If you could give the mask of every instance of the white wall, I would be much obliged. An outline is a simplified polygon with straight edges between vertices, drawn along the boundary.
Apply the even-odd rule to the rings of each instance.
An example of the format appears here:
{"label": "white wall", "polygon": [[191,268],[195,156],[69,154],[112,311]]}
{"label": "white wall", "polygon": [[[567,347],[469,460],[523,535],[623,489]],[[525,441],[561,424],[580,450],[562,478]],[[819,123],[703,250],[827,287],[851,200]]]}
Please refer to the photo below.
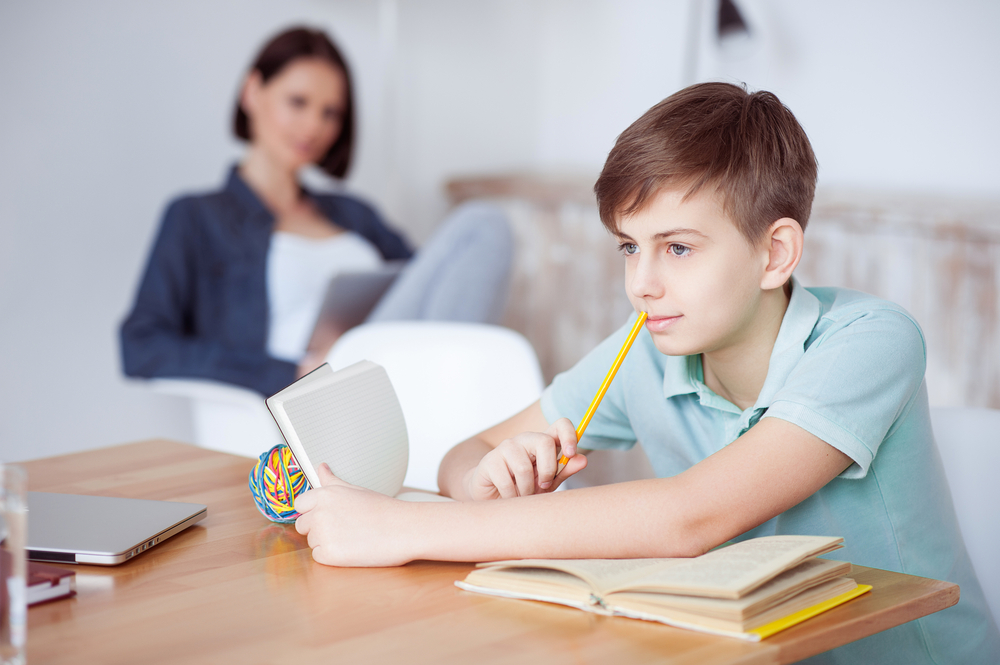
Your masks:
{"label": "white wall", "polygon": [[1000,40],[995,35],[1000,22],[1000,3],[989,0],[956,0],[945,3],[928,0],[843,0],[824,2],[798,2],[794,0],[742,0],[758,42],[741,59],[727,60],[717,48],[704,48],[700,76],[746,81],[754,88],[772,90],[792,109],[810,136],[820,164],[820,186],[927,190],[937,193],[993,197],[1000,195],[1000,166],[995,158],[1000,148],[1000,125],[996,121],[1000,92]]}
{"label": "white wall", "polygon": [[291,0],[176,0],[156,3],[42,1],[0,4],[0,417],[0,459],[23,459],[154,436],[187,437],[191,428],[182,405],[120,378],[116,337],[165,201],[182,191],[216,186],[239,149],[227,130],[237,82],[263,38],[298,20],[328,28],[346,49],[358,84],[362,119],[359,155],[348,187],[369,197],[417,240],[425,239],[447,208],[440,184],[451,175],[516,170],[556,170],[595,175],[618,132],[651,105],[682,86],[692,7],[703,9],[697,77],[734,79],[775,91],[805,124],[821,163],[821,183],[1000,198],[1000,130],[997,125],[1000,43],[991,32],[1000,22],[1000,4],[983,0],[901,2],[747,0],[743,2],[755,39],[742,57],[726,58],[712,40],[711,4],[679,0],[479,0]]}
{"label": "white wall", "polygon": [[[262,40],[277,27],[302,20],[329,25],[332,5],[306,0],[284,3],[231,1],[206,3],[185,0],[159,3],[137,3],[124,1],[0,3],[0,268],[0,459],[20,459],[156,436],[188,439],[191,425],[181,401],[155,395],[121,378],[116,328],[126,312],[165,200],[182,191],[216,186],[239,149],[229,135],[230,112],[239,79]],[[342,3],[335,32],[363,62],[372,61],[375,5]]]}
{"label": "white wall", "polygon": [[[820,162],[820,186],[929,191],[936,194],[1000,198],[1000,126],[991,118],[1000,101],[1000,43],[991,32],[1000,22],[1000,4],[986,0],[960,0],[945,4],[929,0],[837,1],[801,3],[795,0],[738,0],[754,33],[752,43],[732,54],[719,48],[714,35],[714,0],[492,0],[470,3],[459,0],[401,0],[398,4],[398,60],[391,99],[393,144],[386,165],[398,178],[383,204],[423,239],[447,207],[440,185],[450,175],[507,169],[557,171],[596,177],[616,135],[650,106],[693,80],[728,80],[774,91],[796,114],[809,133]],[[700,12],[695,76],[689,80],[685,67],[692,11]]]}

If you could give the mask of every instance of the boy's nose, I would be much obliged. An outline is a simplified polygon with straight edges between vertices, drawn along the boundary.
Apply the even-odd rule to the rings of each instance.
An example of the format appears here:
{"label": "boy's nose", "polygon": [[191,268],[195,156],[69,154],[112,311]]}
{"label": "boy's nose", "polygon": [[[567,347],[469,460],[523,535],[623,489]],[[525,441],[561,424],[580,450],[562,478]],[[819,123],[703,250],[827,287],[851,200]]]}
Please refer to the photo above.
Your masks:
{"label": "boy's nose", "polygon": [[634,297],[641,298],[658,297],[662,295],[662,282],[656,268],[655,261],[649,259],[641,255],[630,275],[627,275],[628,281],[627,288]]}

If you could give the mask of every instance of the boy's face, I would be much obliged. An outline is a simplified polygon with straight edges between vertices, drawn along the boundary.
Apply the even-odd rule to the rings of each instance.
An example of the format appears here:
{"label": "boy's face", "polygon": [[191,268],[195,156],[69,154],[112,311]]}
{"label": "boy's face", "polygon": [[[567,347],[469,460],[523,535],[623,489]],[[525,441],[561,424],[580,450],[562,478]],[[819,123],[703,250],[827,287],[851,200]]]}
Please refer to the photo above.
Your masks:
{"label": "boy's face", "polygon": [[760,331],[764,329],[760,305],[762,295],[761,280],[768,262],[767,242],[753,248],[724,212],[719,198],[714,192],[703,189],[686,201],[682,201],[684,192],[664,189],[657,194],[644,209],[619,221],[619,238],[626,265],[626,291],[635,309],[648,312],[646,327],[658,349],[666,355],[686,355],[740,350],[753,342]]}

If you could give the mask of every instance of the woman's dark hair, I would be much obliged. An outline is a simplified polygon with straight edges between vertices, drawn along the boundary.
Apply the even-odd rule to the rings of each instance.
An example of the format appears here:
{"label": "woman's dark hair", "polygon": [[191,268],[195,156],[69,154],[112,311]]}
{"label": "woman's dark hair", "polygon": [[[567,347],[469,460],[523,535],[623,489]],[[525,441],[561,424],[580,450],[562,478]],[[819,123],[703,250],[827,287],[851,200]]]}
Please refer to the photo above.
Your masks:
{"label": "woman's dark hair", "polygon": [[[258,72],[264,84],[293,61],[302,58],[316,58],[326,61],[343,72],[346,85],[346,107],[340,134],[325,156],[317,163],[327,173],[336,178],[343,178],[349,170],[355,134],[355,119],[353,93],[349,69],[339,50],[324,32],[303,27],[296,27],[285,31],[272,38],[263,48],[255,60],[251,70]],[[233,128],[235,136],[250,141],[249,121],[238,96],[236,104]]]}

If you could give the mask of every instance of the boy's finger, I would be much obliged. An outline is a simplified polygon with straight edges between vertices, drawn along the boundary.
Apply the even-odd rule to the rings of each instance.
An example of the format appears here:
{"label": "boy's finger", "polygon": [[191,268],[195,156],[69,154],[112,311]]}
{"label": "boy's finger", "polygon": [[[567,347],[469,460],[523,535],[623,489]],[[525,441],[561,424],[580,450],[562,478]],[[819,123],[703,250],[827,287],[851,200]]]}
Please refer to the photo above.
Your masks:
{"label": "boy's finger", "polygon": [[509,469],[505,468],[502,473],[498,473],[492,478],[495,489],[496,488],[500,498],[513,498],[519,495],[518,493],[514,478],[510,474]]}
{"label": "boy's finger", "polygon": [[553,437],[558,444],[561,451],[561,455],[571,458],[576,454],[577,446],[577,440],[575,428],[570,420],[566,418],[561,418],[554,422],[550,427],[546,433]]}
{"label": "boy's finger", "polygon": [[324,462],[322,463],[316,468],[321,487],[338,484],[347,484],[334,475],[328,464]]}
{"label": "boy's finger", "polygon": [[542,489],[548,489],[557,472],[557,467],[559,454],[555,443],[551,437],[546,437],[544,444],[539,446],[539,449],[535,456],[535,465],[536,469],[538,486]]}
{"label": "boy's finger", "polygon": [[482,467],[484,477],[497,491],[500,498],[511,498],[517,495],[516,486],[505,461],[500,457],[495,457],[489,459]]}
{"label": "boy's finger", "polygon": [[517,496],[527,496],[533,494],[535,486],[535,467],[527,453],[522,450],[520,455],[517,458],[508,460],[508,467],[513,478],[517,489]]}
{"label": "boy's finger", "polygon": [[[309,490],[295,497],[293,504],[295,511],[301,514],[306,513],[314,508],[316,504],[316,497],[313,491]],[[298,523],[301,519],[301,516],[296,522],[298,532],[303,533],[303,531],[299,530]]]}
{"label": "boy's finger", "polygon": [[578,454],[571,458],[559,474],[555,478],[551,490],[555,489],[570,477],[586,468],[588,461],[586,456],[582,454]]}

